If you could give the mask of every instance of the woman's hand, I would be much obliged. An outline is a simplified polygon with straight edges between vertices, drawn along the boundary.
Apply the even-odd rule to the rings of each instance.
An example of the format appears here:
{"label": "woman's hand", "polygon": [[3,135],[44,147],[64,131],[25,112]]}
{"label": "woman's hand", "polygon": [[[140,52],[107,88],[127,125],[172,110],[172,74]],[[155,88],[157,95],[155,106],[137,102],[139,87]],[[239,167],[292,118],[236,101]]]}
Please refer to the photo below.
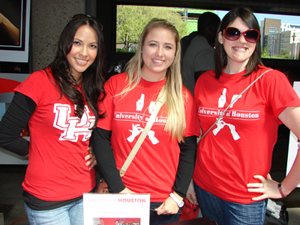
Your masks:
{"label": "woman's hand", "polygon": [[86,157],[85,156],[86,166],[89,166],[90,171],[96,164],[97,166],[97,162],[94,154],[92,151],[92,148],[90,147],[89,146],[87,150],[89,153]]}
{"label": "woman's hand", "polygon": [[194,186],[193,179],[192,179],[188,188],[186,196],[187,199],[191,204],[198,205],[197,199],[196,196],[194,189]]}
{"label": "woman's hand", "polygon": [[[164,215],[177,214],[179,209],[179,208],[176,202],[170,197],[168,197],[159,207],[154,210],[158,212],[156,213],[159,215]],[[177,194],[178,193],[173,192],[173,194],[179,199],[177,200],[182,200],[184,199]]]}
{"label": "woman's hand", "polygon": [[263,200],[268,198],[277,199],[282,198],[278,188],[278,182],[274,181],[271,177],[269,173],[266,180],[263,176],[260,175],[256,175],[253,177],[261,181],[259,182],[261,183],[251,183],[247,184],[248,190],[248,192],[252,192],[261,193],[263,194],[257,197],[253,197],[252,200],[257,201]]}
{"label": "woman's hand", "polygon": [[124,189],[120,192],[118,193],[124,194],[128,194],[135,193],[126,187],[125,189]]}
{"label": "woman's hand", "polygon": [[100,180],[97,188],[96,193],[104,194],[109,193],[107,184],[103,179],[101,180]]}

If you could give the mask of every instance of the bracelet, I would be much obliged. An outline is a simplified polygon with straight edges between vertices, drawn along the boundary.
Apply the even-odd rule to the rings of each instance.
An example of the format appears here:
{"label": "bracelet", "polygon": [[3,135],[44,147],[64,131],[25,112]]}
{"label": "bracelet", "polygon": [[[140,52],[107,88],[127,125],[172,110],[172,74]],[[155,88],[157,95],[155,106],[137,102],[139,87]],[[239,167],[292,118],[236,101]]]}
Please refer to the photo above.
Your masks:
{"label": "bracelet", "polygon": [[283,188],[281,183],[279,183],[278,186],[279,193],[280,193],[282,198],[286,197],[283,193],[282,188]]}

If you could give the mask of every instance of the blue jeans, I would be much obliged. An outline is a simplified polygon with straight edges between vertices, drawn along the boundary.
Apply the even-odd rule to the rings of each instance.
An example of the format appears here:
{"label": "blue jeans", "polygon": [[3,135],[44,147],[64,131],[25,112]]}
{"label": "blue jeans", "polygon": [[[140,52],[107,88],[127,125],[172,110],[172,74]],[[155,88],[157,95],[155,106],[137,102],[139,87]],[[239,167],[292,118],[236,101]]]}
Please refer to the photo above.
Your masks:
{"label": "blue jeans", "polygon": [[167,215],[157,215],[157,212],[153,210],[159,206],[163,203],[151,202],[150,205],[150,225],[161,225],[170,223],[178,221],[181,213],[181,209],[179,210],[177,214]]}
{"label": "blue jeans", "polygon": [[266,211],[267,200],[263,200],[258,202],[256,202],[249,204],[242,204],[223,200],[223,199],[219,198],[204,190],[194,183],[194,186],[196,194],[197,200],[199,204],[202,214],[210,218],[210,220],[214,220],[220,225],[263,225],[265,217]]}
{"label": "blue jeans", "polygon": [[80,200],[61,207],[55,209],[47,210],[34,210],[30,208],[25,204],[25,210],[27,215],[28,221],[30,225],[82,225],[84,224],[83,213],[83,201],[82,199]]}

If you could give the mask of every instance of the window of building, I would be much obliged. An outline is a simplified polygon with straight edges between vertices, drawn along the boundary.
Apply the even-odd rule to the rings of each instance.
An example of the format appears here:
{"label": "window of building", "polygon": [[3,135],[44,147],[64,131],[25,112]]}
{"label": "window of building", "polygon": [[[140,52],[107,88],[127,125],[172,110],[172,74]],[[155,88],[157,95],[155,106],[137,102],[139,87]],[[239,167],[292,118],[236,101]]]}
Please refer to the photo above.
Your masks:
{"label": "window of building", "polygon": [[[208,11],[215,13],[222,19],[226,15],[228,11],[220,10],[211,10],[187,8],[165,7],[148,6],[126,5],[121,5],[117,5],[117,15],[116,52],[135,52],[139,39],[139,37],[144,27],[151,19],[155,17],[169,20],[171,22],[175,25],[181,38],[197,30],[197,19],[203,12]],[[294,42],[289,40],[291,35],[290,32],[295,32],[295,29],[300,31],[300,17],[287,15],[255,13],[255,15],[260,26],[267,18],[270,24],[261,28],[261,36],[262,58],[281,58],[288,59],[286,55],[282,58],[280,54],[284,50],[290,52],[290,45]],[[300,42],[300,35],[294,39]],[[294,56],[290,55],[290,59],[294,59]],[[281,27],[285,34],[281,33]],[[286,40],[282,40],[287,36]],[[280,22],[278,25],[278,19]]]}
{"label": "window of building", "polygon": [[275,32],[275,27],[270,27],[269,30],[269,34],[274,34]]}

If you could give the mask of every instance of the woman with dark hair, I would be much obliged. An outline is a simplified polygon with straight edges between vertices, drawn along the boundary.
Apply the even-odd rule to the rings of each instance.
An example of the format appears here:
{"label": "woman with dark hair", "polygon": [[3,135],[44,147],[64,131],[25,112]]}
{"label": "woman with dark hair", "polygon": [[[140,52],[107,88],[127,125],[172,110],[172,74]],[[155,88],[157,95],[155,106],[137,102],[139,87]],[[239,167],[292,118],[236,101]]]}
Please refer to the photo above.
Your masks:
{"label": "woman with dark hair", "polygon": [[[193,172],[196,147],[196,139],[200,132],[195,103],[191,94],[182,84],[180,69],[180,42],[179,35],[174,25],[164,19],[152,19],[143,30],[136,53],[128,63],[126,72],[112,77],[105,84],[106,97],[100,106],[107,112],[107,116],[99,123],[93,133],[91,140],[101,173],[107,183],[110,193],[150,193],[150,224],[154,225],[171,223],[178,220],[185,195]],[[156,104],[164,98],[166,99],[157,116],[154,123],[127,170],[125,176],[120,177],[119,171],[127,158],[144,129],[150,116],[154,110]]]}
{"label": "woman with dark hair", "polygon": [[222,20],[216,39],[216,68],[201,75],[196,84],[194,97],[196,102],[200,124],[203,134],[197,148],[197,156],[193,179],[197,199],[203,215],[208,217],[212,220],[216,220],[219,225],[250,224],[264,224],[267,198],[281,198],[287,196],[300,182],[299,170],[300,166],[300,159],[298,155],[291,171],[281,183],[272,180],[269,174],[271,167],[273,148],[277,139],[278,125],[283,123],[300,139],[300,100],[284,74],[263,65],[260,56],[260,35],[258,22],[251,10],[242,7],[232,9]]}
{"label": "woman with dark hair", "polygon": [[[74,16],[64,29],[59,39],[57,55],[55,59],[48,68],[33,73],[15,89],[15,95],[0,124],[0,146],[11,151],[23,156],[29,154],[29,162],[23,184],[25,207],[29,224],[83,224],[83,209],[82,194],[91,191],[95,188],[95,172],[93,168],[95,161],[88,149],[90,136],[99,119],[105,115],[99,110],[98,104],[105,96],[103,86],[106,71],[104,45],[101,24],[95,19],[87,15],[79,14]],[[30,133],[30,143],[18,135],[28,122]]]}

